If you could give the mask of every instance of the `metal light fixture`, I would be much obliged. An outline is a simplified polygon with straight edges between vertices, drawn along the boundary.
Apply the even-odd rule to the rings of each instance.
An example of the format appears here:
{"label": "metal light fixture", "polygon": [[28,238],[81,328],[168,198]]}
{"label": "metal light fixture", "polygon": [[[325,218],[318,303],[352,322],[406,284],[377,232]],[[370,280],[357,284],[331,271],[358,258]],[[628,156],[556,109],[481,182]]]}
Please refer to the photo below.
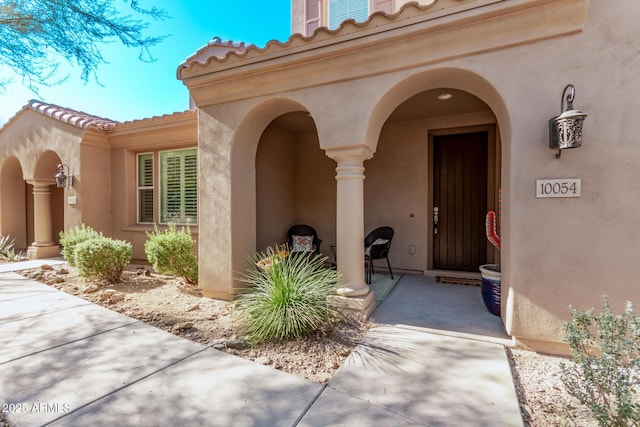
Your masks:
{"label": "metal light fixture", "polygon": [[[549,119],[549,148],[559,149],[556,158],[560,158],[563,149],[574,148],[580,147],[582,142],[582,128],[584,120],[587,115],[581,111],[573,108],[573,103],[575,96],[575,88],[572,84],[568,84],[563,91],[561,102],[561,115]],[[565,106],[565,99],[566,101],[566,109]]]}
{"label": "metal light fixture", "polygon": [[[64,164],[60,164],[56,167],[58,168],[58,172],[55,176],[56,184],[57,188],[65,188],[65,187],[70,189],[73,185],[73,175],[69,172],[70,170],[68,166]],[[67,174],[65,174],[65,169],[66,167]]]}

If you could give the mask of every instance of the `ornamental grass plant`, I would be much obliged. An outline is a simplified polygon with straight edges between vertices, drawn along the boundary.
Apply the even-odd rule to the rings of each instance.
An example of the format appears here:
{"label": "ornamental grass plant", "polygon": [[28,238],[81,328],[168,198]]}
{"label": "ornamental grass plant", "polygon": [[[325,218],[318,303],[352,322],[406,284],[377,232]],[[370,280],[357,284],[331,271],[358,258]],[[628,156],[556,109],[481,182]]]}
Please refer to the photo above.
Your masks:
{"label": "ornamental grass plant", "polygon": [[240,294],[236,301],[236,312],[247,333],[247,339],[250,343],[257,344],[269,341],[280,341],[300,338],[321,330],[333,322],[342,318],[342,312],[339,305],[329,298],[336,294],[339,278],[337,270],[324,267],[326,257],[312,253],[304,252],[290,253],[287,247],[276,247],[257,254],[250,258],[250,265],[241,280],[249,286]]}

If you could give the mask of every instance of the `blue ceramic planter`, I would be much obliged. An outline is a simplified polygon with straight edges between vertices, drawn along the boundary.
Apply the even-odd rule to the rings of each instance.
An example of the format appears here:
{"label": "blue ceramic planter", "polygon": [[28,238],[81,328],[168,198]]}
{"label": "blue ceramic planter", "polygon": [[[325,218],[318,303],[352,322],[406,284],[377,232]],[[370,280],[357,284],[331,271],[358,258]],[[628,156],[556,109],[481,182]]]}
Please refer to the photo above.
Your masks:
{"label": "blue ceramic planter", "polygon": [[501,317],[501,270],[499,265],[491,264],[486,264],[479,267],[482,276],[481,289],[482,298],[485,305],[489,312],[496,316]]}

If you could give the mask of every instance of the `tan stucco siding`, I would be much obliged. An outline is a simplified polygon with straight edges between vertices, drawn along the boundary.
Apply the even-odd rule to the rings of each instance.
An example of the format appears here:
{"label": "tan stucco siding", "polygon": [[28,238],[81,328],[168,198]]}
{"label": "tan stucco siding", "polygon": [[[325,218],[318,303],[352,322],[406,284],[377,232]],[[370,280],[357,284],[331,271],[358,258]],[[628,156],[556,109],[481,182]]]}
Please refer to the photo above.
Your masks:
{"label": "tan stucco siding", "polygon": [[261,138],[256,155],[256,227],[256,249],[262,252],[268,247],[283,243],[287,228],[297,220],[296,205],[296,175],[298,163],[296,138],[274,126],[269,126]]}
{"label": "tan stucco siding", "polygon": [[[561,342],[561,321],[569,319],[568,304],[583,308],[600,305],[601,294],[608,294],[614,307],[620,309],[624,300],[640,301],[640,291],[636,284],[640,271],[636,248],[640,247],[640,187],[636,184],[640,147],[637,143],[640,85],[635,75],[640,66],[636,36],[640,31],[633,1],[591,2],[580,0],[520,1],[498,3],[434,20],[413,21],[413,25],[383,18],[368,27],[347,26],[335,36],[320,31],[309,43],[294,37],[282,50],[270,49],[270,59],[249,51],[243,67],[236,67],[233,60],[212,65],[215,75],[199,64],[183,73],[194,100],[208,112],[201,120],[200,144],[207,149],[207,166],[220,165],[206,180],[205,193],[211,208],[211,228],[201,240],[201,248],[221,257],[225,245],[233,245],[233,255],[221,261],[223,267],[205,271],[221,289],[227,286],[238,257],[251,249],[255,193],[251,171],[244,175],[223,168],[250,167],[255,152],[245,146],[235,151],[227,144],[255,144],[269,122],[283,113],[282,109],[261,110],[256,121],[246,119],[253,105],[275,106],[269,100],[287,98],[304,105],[316,124],[319,146],[334,153],[344,148],[368,149],[374,158],[365,162],[365,202],[374,205],[364,209],[367,229],[380,222],[393,221],[400,232],[394,244],[393,264],[411,269],[425,269],[417,253],[429,254],[425,241],[416,245],[416,260],[405,256],[411,242],[406,234],[427,235],[424,194],[428,189],[420,164],[429,164],[425,145],[417,145],[431,127],[419,125],[384,125],[396,107],[414,95],[433,88],[454,88],[470,93],[488,104],[495,119],[500,170],[494,177],[503,190],[502,242],[503,290],[502,316],[508,332],[521,340],[554,346]],[[560,113],[560,94],[568,82],[577,87],[575,106],[588,114],[584,129],[584,147],[565,152],[559,160],[548,147],[548,119]],[[582,183],[582,197],[571,199],[536,199],[536,179],[579,178]],[[418,172],[416,182],[403,183],[404,194],[389,194],[393,206],[382,210],[370,193],[375,189],[398,188],[401,164]],[[478,125],[457,116],[442,127]],[[248,225],[236,240],[233,221]],[[246,158],[237,161],[229,152]],[[392,184],[380,184],[387,177]],[[408,139],[398,142],[398,135]]]}

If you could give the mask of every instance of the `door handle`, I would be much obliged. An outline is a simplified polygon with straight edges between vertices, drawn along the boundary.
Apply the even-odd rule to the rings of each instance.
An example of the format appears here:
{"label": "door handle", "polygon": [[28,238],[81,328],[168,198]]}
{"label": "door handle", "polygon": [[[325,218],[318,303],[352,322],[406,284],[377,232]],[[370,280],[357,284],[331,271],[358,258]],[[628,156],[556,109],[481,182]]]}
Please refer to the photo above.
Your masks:
{"label": "door handle", "polygon": [[439,213],[439,209],[438,207],[434,207],[433,210],[433,226],[434,234],[436,234],[438,233]]}

